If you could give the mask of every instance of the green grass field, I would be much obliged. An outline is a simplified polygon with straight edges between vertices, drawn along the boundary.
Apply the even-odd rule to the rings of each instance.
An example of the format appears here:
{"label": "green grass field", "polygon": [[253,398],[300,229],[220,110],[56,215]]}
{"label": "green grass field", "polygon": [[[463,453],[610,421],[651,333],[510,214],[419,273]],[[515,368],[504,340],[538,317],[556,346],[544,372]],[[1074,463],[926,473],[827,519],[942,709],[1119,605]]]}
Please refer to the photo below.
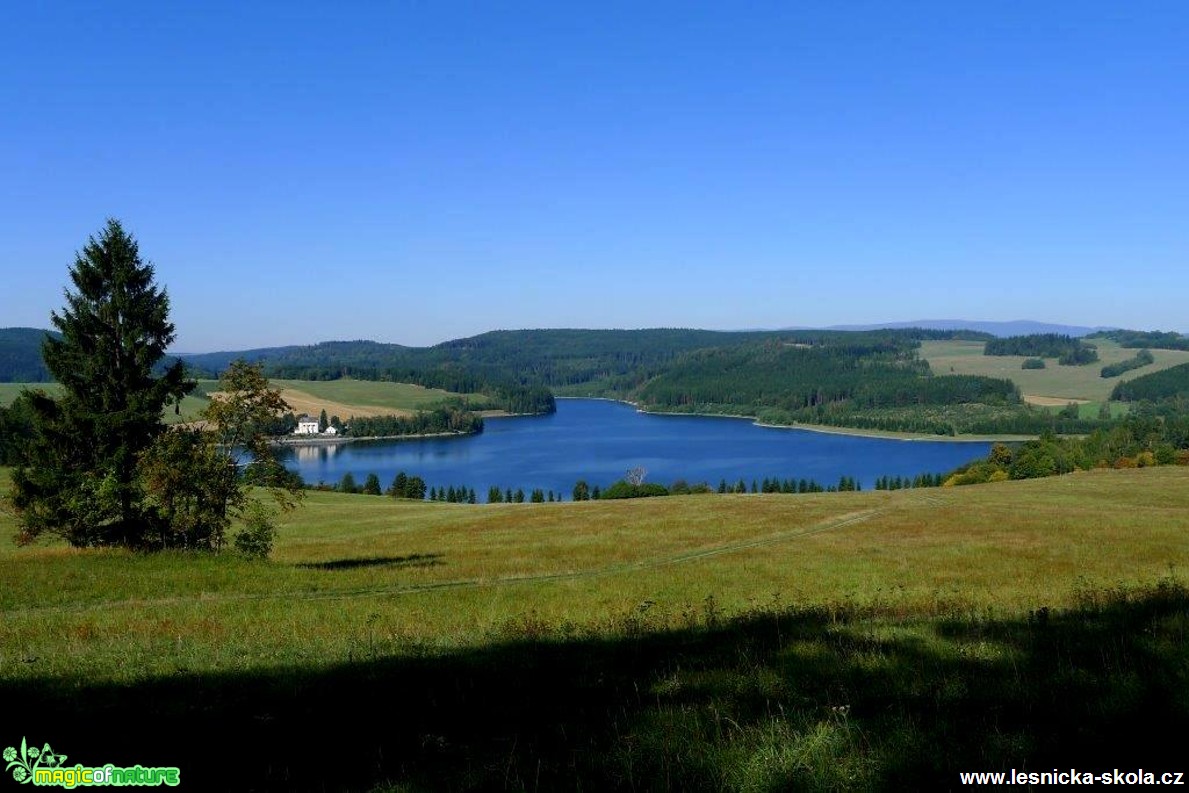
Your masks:
{"label": "green grass field", "polygon": [[[179,766],[208,785],[220,763],[244,775],[223,789],[858,789],[957,786],[955,769],[990,769],[1091,759],[1153,767],[1181,751],[1178,728],[1189,725],[1189,600],[1179,582],[1189,554],[1189,468],[1108,471],[955,489],[806,495],[716,495],[610,502],[464,506],[315,492],[285,520],[272,560],[11,546],[12,517],[0,516],[0,700],[20,716],[11,729],[44,735],[59,751]],[[170,742],[171,730],[214,730],[228,750],[219,760]],[[102,728],[131,704],[140,719],[124,734]],[[340,763],[326,758],[328,740],[348,753]],[[362,726],[372,713],[383,714],[385,731]]]}
{"label": "green grass field", "polygon": [[1106,400],[1117,383],[1189,361],[1189,351],[1153,350],[1154,364],[1128,372],[1117,378],[1101,378],[1100,373],[1103,366],[1133,357],[1138,350],[1121,348],[1116,342],[1105,339],[1092,339],[1099,352],[1100,361],[1086,366],[1060,366],[1055,360],[1046,360],[1047,368],[1042,370],[1021,370],[1024,356],[987,356],[983,354],[984,343],[967,341],[923,341],[920,353],[929,363],[935,374],[966,374],[1008,378],[1019,386],[1024,395],[1088,401],[1096,404]]}
{"label": "green grass field", "polygon": [[352,415],[373,415],[387,413],[411,412],[431,406],[447,398],[461,396],[444,390],[426,388],[413,384],[342,379],[330,381],[274,380],[272,386],[279,388],[297,412],[307,412],[314,416],[324,407],[329,414],[336,414],[345,419]]}
{"label": "green grass field", "polygon": [[[357,416],[413,412],[459,395],[439,389],[429,389],[411,384],[350,380],[320,381],[274,380],[271,385],[280,389],[296,413],[307,413],[316,416],[325,408],[329,415],[339,415],[343,420],[353,415]],[[184,397],[178,414],[169,408],[163,416],[168,423],[194,420],[210,401],[202,394]],[[9,405],[24,388],[42,388],[51,394],[59,393],[60,388],[56,383],[36,384],[0,383],[0,405]],[[217,390],[217,381],[199,381],[200,392]]]}

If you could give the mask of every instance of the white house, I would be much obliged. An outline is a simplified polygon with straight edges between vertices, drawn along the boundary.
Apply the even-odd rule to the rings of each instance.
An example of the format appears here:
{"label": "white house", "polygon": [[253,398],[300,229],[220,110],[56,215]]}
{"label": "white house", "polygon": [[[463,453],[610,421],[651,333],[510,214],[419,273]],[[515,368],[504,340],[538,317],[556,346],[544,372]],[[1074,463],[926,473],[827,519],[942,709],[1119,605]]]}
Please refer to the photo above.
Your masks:
{"label": "white house", "polygon": [[295,435],[315,435],[319,434],[319,420],[308,416],[303,416],[298,419],[297,429],[294,432]]}

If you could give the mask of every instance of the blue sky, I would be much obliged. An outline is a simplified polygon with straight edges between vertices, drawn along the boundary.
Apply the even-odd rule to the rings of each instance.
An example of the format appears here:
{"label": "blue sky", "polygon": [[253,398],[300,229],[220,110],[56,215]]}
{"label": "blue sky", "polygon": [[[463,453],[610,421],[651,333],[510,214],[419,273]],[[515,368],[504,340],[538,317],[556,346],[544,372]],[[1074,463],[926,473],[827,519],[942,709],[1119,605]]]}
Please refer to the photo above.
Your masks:
{"label": "blue sky", "polygon": [[1189,330],[1184,304],[1189,285],[1189,10],[1183,2],[816,3],[116,3],[29,3],[6,8],[0,38],[0,325],[48,326],[48,312],[59,307],[74,253],[111,215],[125,222],[171,295],[180,351],[360,338],[421,345],[498,328],[683,326],[731,329],[958,317]]}

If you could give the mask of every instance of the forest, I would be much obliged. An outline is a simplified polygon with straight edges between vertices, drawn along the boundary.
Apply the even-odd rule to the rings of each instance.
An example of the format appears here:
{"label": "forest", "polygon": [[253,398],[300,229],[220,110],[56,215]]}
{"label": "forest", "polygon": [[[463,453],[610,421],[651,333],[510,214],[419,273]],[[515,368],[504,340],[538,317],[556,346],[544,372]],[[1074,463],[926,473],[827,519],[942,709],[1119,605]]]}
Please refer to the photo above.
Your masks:
{"label": "forest", "polygon": [[420,411],[411,416],[399,416],[395,415],[368,417],[353,417],[345,424],[344,435],[348,437],[380,437],[447,433],[468,434],[481,432],[483,428],[483,419],[478,414],[453,407],[440,407],[432,410]]}
{"label": "forest", "polygon": [[1118,383],[1112,391],[1111,399],[1127,402],[1134,402],[1145,400],[1152,402],[1163,402],[1171,400],[1189,400],[1189,363],[1187,363]]}
{"label": "forest", "polygon": [[30,328],[0,328],[0,382],[44,383],[53,379],[42,359],[41,352],[41,341],[48,335],[55,338],[60,338],[60,333]]}
{"label": "forest", "polygon": [[1116,341],[1124,348],[1137,348],[1160,349],[1189,351],[1189,337],[1179,333],[1170,331],[1143,331],[1119,329],[1120,330],[1104,331],[1093,334],[1086,338],[1104,338]]}

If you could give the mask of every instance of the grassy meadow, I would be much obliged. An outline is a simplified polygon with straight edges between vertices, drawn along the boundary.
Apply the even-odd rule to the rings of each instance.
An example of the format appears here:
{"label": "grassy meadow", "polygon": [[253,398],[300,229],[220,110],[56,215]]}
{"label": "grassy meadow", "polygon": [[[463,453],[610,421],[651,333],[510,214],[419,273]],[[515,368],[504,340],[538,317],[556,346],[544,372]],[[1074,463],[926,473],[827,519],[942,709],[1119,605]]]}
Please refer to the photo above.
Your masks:
{"label": "grassy meadow", "polygon": [[296,413],[304,412],[316,417],[323,408],[330,415],[338,415],[343,419],[353,416],[396,415],[409,414],[434,405],[447,398],[461,396],[447,391],[402,383],[341,379],[331,381],[273,380],[272,386],[279,388]]}
{"label": "grassy meadow", "polygon": [[1026,356],[987,356],[983,354],[984,343],[975,341],[922,341],[920,355],[928,361],[935,374],[965,374],[1007,378],[1016,383],[1026,398],[1032,398],[1039,404],[1062,406],[1071,400],[1098,404],[1108,399],[1113,388],[1118,382],[1151,373],[1189,361],[1189,351],[1151,350],[1155,362],[1151,365],[1133,370],[1114,378],[1101,378],[1101,367],[1134,357],[1139,350],[1124,348],[1112,340],[1097,338],[1089,341],[1098,349],[1100,361],[1083,366],[1061,366],[1053,359],[1046,360],[1047,367],[1042,370],[1025,370],[1020,368]]}
{"label": "grassy meadow", "polygon": [[[461,396],[450,392],[402,383],[364,381],[345,379],[332,381],[273,380],[272,385],[278,388],[295,413],[317,416],[324,408],[328,415],[337,415],[344,420],[351,416],[408,415],[436,404],[447,398]],[[165,411],[164,418],[167,423],[195,421],[203,409],[210,403],[206,393],[217,392],[219,382],[212,380],[201,380],[195,393],[184,398],[177,413],[171,407]],[[60,386],[56,383],[27,384],[21,383],[0,383],[0,406],[8,405],[26,388],[43,389],[52,395],[60,392]]]}
{"label": "grassy meadow", "polygon": [[[629,501],[469,506],[311,492],[302,507],[285,517],[276,549],[268,563],[220,557],[11,546],[12,517],[0,514],[0,697],[12,715],[11,726],[79,759],[180,766],[184,778],[206,789],[414,790],[529,789],[781,790],[957,787],[956,772],[1088,762],[1175,769],[1189,715],[1189,599],[1181,582],[1189,551],[1189,468],[1118,470],[952,489],[801,495],[710,495]],[[178,734],[210,736],[223,750],[174,740]]]}

